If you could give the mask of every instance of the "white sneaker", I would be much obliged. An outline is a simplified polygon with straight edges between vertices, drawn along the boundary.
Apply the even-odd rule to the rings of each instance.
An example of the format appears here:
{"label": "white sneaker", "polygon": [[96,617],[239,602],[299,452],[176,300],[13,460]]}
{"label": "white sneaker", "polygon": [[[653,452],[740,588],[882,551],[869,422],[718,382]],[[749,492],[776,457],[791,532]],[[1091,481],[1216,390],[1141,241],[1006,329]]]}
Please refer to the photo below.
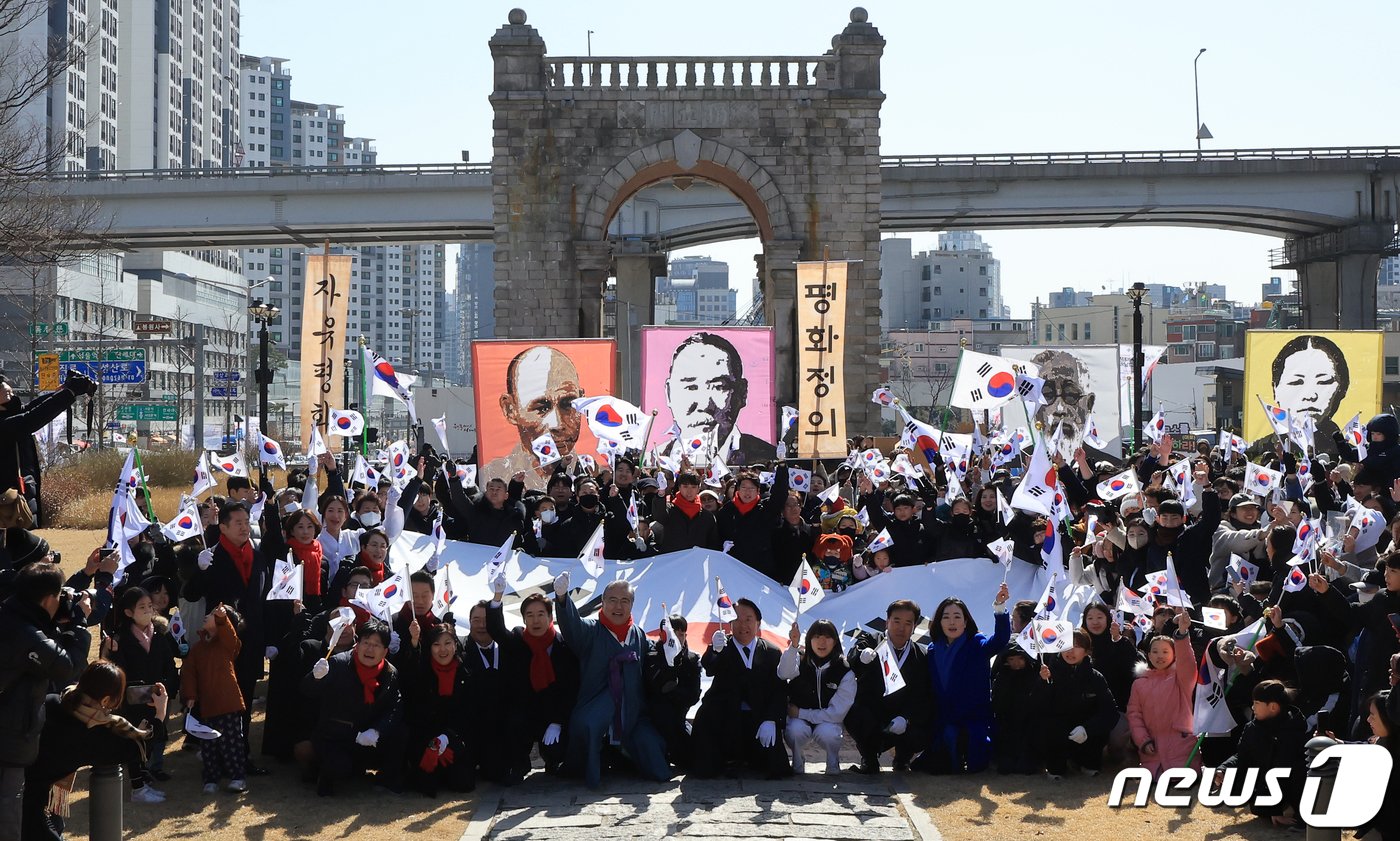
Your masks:
{"label": "white sneaker", "polygon": [[235,779],[230,781],[227,787],[227,791],[234,792],[247,792],[247,785],[245,781],[241,779]]}
{"label": "white sneaker", "polygon": [[203,793],[207,795],[218,793],[218,784],[213,782],[204,784],[203,789]]}
{"label": "white sneaker", "polygon": [[143,787],[132,790],[131,801],[135,803],[141,803],[152,804],[165,802],[166,798],[164,794],[148,786]]}

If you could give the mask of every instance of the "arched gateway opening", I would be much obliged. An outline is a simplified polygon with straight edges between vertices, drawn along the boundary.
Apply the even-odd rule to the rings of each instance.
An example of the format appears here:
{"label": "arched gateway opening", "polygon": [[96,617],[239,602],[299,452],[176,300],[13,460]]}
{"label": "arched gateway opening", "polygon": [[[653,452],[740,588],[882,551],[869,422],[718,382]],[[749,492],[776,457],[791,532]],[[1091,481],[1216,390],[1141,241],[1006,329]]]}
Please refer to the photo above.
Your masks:
{"label": "arched gateway opening", "polygon": [[[797,379],[793,325],[798,259],[852,260],[845,360],[852,428],[866,427],[868,403],[858,392],[878,377],[879,303],[880,106],[879,63],[885,41],[858,8],[826,54],[811,56],[664,57],[548,57],[543,40],[518,8],[489,42],[495,63],[494,193],[497,336],[601,336],[604,283],[616,276],[618,298],[651,319],[651,279],[666,246],[757,235],[763,248],[756,257],[766,322],[776,328],[778,400],[793,400]],[[669,224],[648,238],[610,238],[609,225],[629,201],[668,182],[681,190],[710,190],[718,200],[703,211],[665,214]]]}

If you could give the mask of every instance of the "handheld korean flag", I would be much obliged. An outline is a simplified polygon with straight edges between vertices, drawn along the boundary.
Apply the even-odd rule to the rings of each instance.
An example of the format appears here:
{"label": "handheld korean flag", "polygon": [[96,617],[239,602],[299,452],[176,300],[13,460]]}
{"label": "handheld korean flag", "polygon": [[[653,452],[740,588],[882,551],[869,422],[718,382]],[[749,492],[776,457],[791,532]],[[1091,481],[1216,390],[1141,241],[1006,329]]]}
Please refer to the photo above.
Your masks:
{"label": "handheld korean flag", "polygon": [[897,660],[888,639],[884,639],[876,649],[884,682],[884,695],[888,696],[904,688],[905,682]]}
{"label": "handheld korean flag", "polygon": [[443,416],[431,419],[435,431],[442,445],[444,453],[450,455],[450,446],[447,435],[447,417],[445,413]]}
{"label": "handheld korean flag", "polygon": [[799,616],[817,604],[824,598],[825,592],[805,556],[788,590],[794,599]]}
{"label": "handheld korean flag", "polygon": [[1191,472],[1191,459],[1182,459],[1169,467],[1167,473],[1183,505],[1189,507],[1196,501],[1193,478]]}
{"label": "handheld korean flag", "polygon": [[[798,419],[798,412],[795,407],[785,406],[782,409],[782,416],[780,438],[784,437],[789,430],[794,429]],[[676,427],[678,435],[678,427]]]}
{"label": "handheld korean flag", "polygon": [[178,643],[185,643],[186,630],[183,619],[178,607],[172,607],[169,619],[169,631],[173,640]]}
{"label": "handheld korean flag", "polygon": [[212,741],[221,738],[221,732],[199,721],[192,712],[188,712],[182,728],[187,736],[204,741]]}
{"label": "handheld korean flag", "polygon": [[1353,551],[1358,553],[1363,552],[1376,546],[1385,529],[1385,523],[1380,513],[1368,508],[1357,506],[1352,512],[1352,516],[1347,529],[1357,529]]}
{"label": "handheld korean flag", "polygon": [[[966,498],[966,493],[961,484],[956,471],[949,467],[945,472],[947,483],[943,500],[946,504],[951,505],[956,500]],[[916,487],[914,477],[909,477],[909,483],[911,488]]]}
{"label": "handheld korean flag", "polygon": [[459,483],[464,490],[472,487],[476,485],[477,475],[477,466],[473,464],[457,464],[454,468],[454,474]]}
{"label": "handheld korean flag", "polygon": [[1034,615],[1039,618],[1050,619],[1055,617],[1061,608],[1058,592],[1059,576],[1051,575],[1048,580],[1042,595],[1036,605]]}
{"label": "handheld korean flag", "polygon": [[201,535],[203,530],[196,500],[188,497],[181,509],[173,519],[162,526],[162,533],[174,543],[177,543]]}
{"label": "handheld korean flag", "polygon": [[1343,439],[1357,450],[1357,460],[1364,460],[1367,455],[1367,435],[1365,427],[1361,421],[1361,417],[1358,412],[1346,425],[1342,433]]}
{"label": "handheld korean flag", "polygon": [[826,504],[834,504],[840,497],[840,485],[834,482],[817,495],[819,500]]}
{"label": "handheld korean flag", "polygon": [[887,529],[882,529],[871,541],[867,546],[868,551],[872,553],[882,550],[887,549],[894,544],[893,540]]}
{"label": "handheld korean flag", "polygon": [[1232,553],[1228,568],[1233,578],[1241,582],[1247,587],[1257,581],[1260,570],[1259,566],[1250,562],[1238,555]]}
{"label": "handheld korean flag", "polygon": [[602,575],[604,568],[605,543],[604,538],[604,523],[600,522],[580,553],[579,558],[585,569],[595,578]]}
{"label": "handheld korean flag", "polygon": [[1301,492],[1306,496],[1314,483],[1312,460],[1300,456],[1297,461],[1296,472]]}
{"label": "handheld korean flag", "polygon": [[1135,470],[1130,468],[1099,483],[1096,490],[1101,500],[1110,501],[1141,492],[1141,487]]}
{"label": "handheld korean flag", "polygon": [[1247,456],[1248,443],[1241,437],[1221,428],[1219,432],[1219,442],[1218,447],[1222,452],[1227,461],[1235,454]]}
{"label": "handheld korean flag", "polygon": [[999,518],[1004,525],[1009,525],[1015,516],[1015,511],[1006,498],[999,490],[996,495],[997,508]]}
{"label": "handheld korean flag", "polygon": [[601,440],[609,440],[619,442],[627,447],[640,449],[644,444],[642,440],[643,427],[648,417],[641,409],[624,400],[608,395],[573,400],[573,407],[587,418],[590,430]]}
{"label": "handheld korean flag", "polygon": [[897,399],[888,387],[882,386],[874,390],[871,397],[871,402],[881,406],[892,407],[898,402]]}
{"label": "handheld korean flag", "polygon": [[1290,434],[1291,420],[1291,415],[1288,409],[1265,402],[1256,395],[1264,411],[1265,415],[1274,433],[1282,439],[1288,438]]}
{"label": "handheld korean flag", "polygon": [[1302,518],[1296,528],[1296,536],[1292,551],[1297,554],[1314,545],[1321,534],[1321,525],[1319,520],[1306,518]]}
{"label": "handheld korean flag", "polygon": [[788,467],[788,478],[790,489],[806,493],[811,490],[811,481],[812,473],[810,470]]}
{"label": "handheld korean flag", "polygon": [[364,352],[366,371],[370,372],[371,394],[385,396],[403,403],[409,412],[411,421],[416,425],[416,409],[411,389],[417,378],[406,374],[398,374],[392,364],[366,346]]}
{"label": "handheld korean flag", "polygon": [[1017,396],[1016,379],[1018,373],[1025,373],[1031,376],[1038,376],[1039,368],[1029,363],[1013,362],[1001,357],[978,353],[964,349],[961,356],[949,403],[956,407],[972,409],[991,409],[1005,404]]}
{"label": "handheld korean flag", "polygon": [[1144,425],[1143,430],[1144,436],[1154,443],[1160,443],[1165,434],[1165,419],[1163,410],[1159,407],[1158,412]]}
{"label": "handheld korean flag", "polygon": [[1103,450],[1107,449],[1109,443],[1101,434],[1094,416],[1090,414],[1086,418],[1082,435],[1082,439],[1085,444],[1096,449]]}
{"label": "handheld korean flag", "polygon": [[1285,579],[1283,589],[1287,592],[1297,592],[1302,590],[1308,585],[1308,577],[1302,566],[1290,566],[1289,571]]}
{"label": "handheld korean flag", "polygon": [[1047,454],[1043,439],[1036,447],[1024,476],[1012,496],[1011,503],[1012,507],[1025,511],[1041,513],[1052,519],[1056,517],[1055,508],[1055,498],[1058,492],[1058,472]]}
{"label": "handheld korean flag", "polygon": [[626,516],[631,530],[636,530],[640,523],[640,515],[638,510],[636,493],[629,496],[629,501],[626,510]]}
{"label": "handheld korean flag", "polygon": [[308,460],[316,460],[320,455],[330,453],[330,450],[320,432],[319,427],[313,426],[311,430],[307,451],[307,456]]}
{"label": "handheld korean flag", "polygon": [[332,408],[329,415],[328,430],[329,434],[347,437],[359,436],[363,433],[365,425],[363,416],[359,412],[352,410],[341,410]]}
{"label": "handheld korean flag", "polygon": [[857,513],[857,521],[864,527],[870,527],[870,516],[868,511],[863,505]]}
{"label": "handheld korean flag", "polygon": [[1202,624],[1209,628],[1220,630],[1226,630],[1228,623],[1226,612],[1224,609],[1220,609],[1208,607],[1201,607],[1202,619]]}
{"label": "handheld korean flag", "polygon": [[434,597],[431,611],[435,617],[441,619],[452,612],[456,620],[455,604],[464,590],[465,585],[454,564],[448,563],[438,568],[434,574]]}
{"label": "handheld korean flag", "polygon": [[533,440],[531,444],[532,451],[539,462],[539,467],[545,467],[561,460],[558,447],[553,437],[549,432],[545,432]]}
{"label": "handheld korean flag", "polygon": [[1304,456],[1313,447],[1316,433],[1316,425],[1311,415],[1290,418],[1289,438],[1298,448]]}
{"label": "handheld korean flag", "polygon": [[402,490],[417,473],[416,469],[409,464],[410,453],[407,443],[401,440],[393,442],[387,450],[388,470],[388,475],[393,486]]}
{"label": "handheld korean flag", "polygon": [[275,561],[273,581],[266,598],[270,601],[288,601],[301,600],[303,593],[303,568],[297,564],[290,557],[286,559],[279,559]]}
{"label": "handheld korean flag", "polygon": [[1073,625],[1067,620],[1033,620],[1034,633],[1036,645],[1040,653],[1059,653],[1073,647]]}
{"label": "handheld korean flag", "polygon": [[282,470],[286,470],[286,463],[280,443],[259,432],[260,443],[258,450],[260,464],[271,465]]}
{"label": "handheld korean flag", "polygon": [[717,592],[717,596],[715,606],[721,622],[726,623],[734,621],[737,617],[737,613],[734,607],[734,604],[725,590],[718,576],[716,576],[715,581]]}
{"label": "handheld korean flag", "polygon": [[1246,471],[1243,490],[1260,497],[1266,497],[1275,491],[1282,488],[1283,474],[1279,471],[1264,467],[1250,461],[1246,466]]}
{"label": "handheld korean flag", "polygon": [[987,548],[999,562],[1009,566],[1013,558],[1014,548],[1014,541],[1004,538],[1000,538],[987,544]]}
{"label": "handheld korean flag", "polygon": [[351,600],[351,604],[360,606],[373,615],[387,622],[392,622],[394,615],[398,613],[409,600],[408,583],[403,570],[399,570],[376,587],[368,590],[361,589],[356,597]]}
{"label": "handheld korean flag", "polygon": [[503,543],[493,555],[487,565],[487,581],[492,581],[502,573],[505,563],[512,558],[514,553],[513,546],[515,539],[515,534],[510,534]]}
{"label": "handheld korean flag", "polygon": [[377,486],[377,474],[371,479],[371,473],[372,469],[367,460],[362,456],[356,453],[354,465],[351,475],[351,484],[373,488]]}
{"label": "handheld korean flag", "polygon": [[1173,554],[1168,551],[1166,561],[1166,598],[1169,605],[1187,608],[1192,606],[1182,587],[1175,567]]}
{"label": "handheld korean flag", "polygon": [[1016,389],[1018,395],[1029,411],[1033,413],[1037,407],[1046,403],[1042,393],[1045,382],[1041,377],[1018,374],[1016,378]]}
{"label": "handheld korean flag", "polygon": [[907,453],[899,453],[890,465],[894,473],[911,478],[917,478],[923,476],[922,465],[916,465],[910,461]]}
{"label": "handheld korean flag", "polygon": [[355,618],[355,613],[351,607],[339,607],[329,616],[328,625],[331,630],[331,636],[324,659],[328,659],[334,651],[337,641],[345,630],[353,625]]}
{"label": "handheld korean flag", "polygon": [[665,603],[662,603],[662,616],[659,629],[661,634],[662,650],[668,666],[674,666],[676,660],[680,655],[682,651],[681,641],[671,621],[670,613]]}
{"label": "handheld korean flag", "polygon": [[1120,581],[1116,605],[1118,610],[1128,613],[1150,615],[1153,611],[1153,606],[1150,601],[1144,598]]}
{"label": "handheld korean flag", "polygon": [[247,477],[249,473],[241,452],[236,451],[229,456],[213,456],[211,466],[217,471],[229,476]]}
{"label": "handheld korean flag", "polygon": [[208,466],[207,454],[202,452],[197,458],[194,473],[193,485],[191,495],[197,498],[204,493],[215,488],[217,484]]}
{"label": "handheld korean flag", "polygon": [[1193,707],[1193,732],[1199,735],[1228,735],[1237,725],[1224,698],[1230,682],[1227,678],[1227,669],[1218,667],[1211,660],[1208,652],[1199,659]]}
{"label": "handheld korean flag", "polygon": [[432,562],[434,569],[440,560],[442,555],[446,548],[446,538],[444,526],[444,512],[439,508],[434,519],[431,533],[434,539],[434,545],[432,557]]}

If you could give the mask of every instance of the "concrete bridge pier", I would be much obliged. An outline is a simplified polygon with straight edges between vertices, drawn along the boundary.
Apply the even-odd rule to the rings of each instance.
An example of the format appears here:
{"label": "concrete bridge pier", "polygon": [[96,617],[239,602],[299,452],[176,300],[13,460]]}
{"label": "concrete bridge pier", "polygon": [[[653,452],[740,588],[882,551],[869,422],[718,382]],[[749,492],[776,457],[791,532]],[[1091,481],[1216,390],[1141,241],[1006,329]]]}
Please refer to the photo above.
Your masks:
{"label": "concrete bridge pier", "polygon": [[1376,286],[1381,255],[1373,254],[1345,255],[1330,261],[1307,264],[1298,268],[1300,303],[1303,327],[1312,330],[1374,329],[1376,325],[1377,305]]}
{"label": "concrete bridge pier", "polygon": [[774,329],[775,363],[775,396],[779,406],[796,406],[797,394],[796,390],[797,376],[796,298],[797,280],[796,262],[800,259],[801,241],[794,240],[764,242],[764,252],[754,256],[763,294],[764,322]]}
{"label": "concrete bridge pier", "polygon": [[641,327],[655,323],[655,278],[667,274],[666,254],[650,243],[630,241],[614,244],[613,260],[616,280],[616,331],[618,347],[618,395],[637,405],[641,406]]}

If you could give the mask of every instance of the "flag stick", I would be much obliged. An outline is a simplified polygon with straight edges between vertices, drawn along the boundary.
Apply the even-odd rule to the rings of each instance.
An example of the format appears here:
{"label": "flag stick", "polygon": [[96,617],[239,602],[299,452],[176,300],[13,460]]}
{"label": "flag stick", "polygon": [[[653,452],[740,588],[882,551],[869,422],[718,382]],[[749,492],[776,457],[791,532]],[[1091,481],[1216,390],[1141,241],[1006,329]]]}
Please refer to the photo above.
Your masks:
{"label": "flag stick", "polygon": [[[1199,734],[1197,739],[1186,761],[1186,766],[1189,767],[1207,734]],[[1227,695],[1232,688],[1235,682],[1242,673],[1236,672],[1230,678],[1226,685],[1225,693],[1221,696]],[[1250,647],[1254,646],[1258,639],[1263,626],[1258,626],[1255,630],[1254,634],[1250,642]],[[1209,657],[1209,650],[1201,656]]]}
{"label": "flag stick", "polygon": [[[132,450],[138,473],[146,499],[146,505],[148,517],[151,522],[157,522],[151,503],[151,496],[147,484],[144,470],[138,448],[133,445]],[[124,484],[126,477],[123,477]]]}

